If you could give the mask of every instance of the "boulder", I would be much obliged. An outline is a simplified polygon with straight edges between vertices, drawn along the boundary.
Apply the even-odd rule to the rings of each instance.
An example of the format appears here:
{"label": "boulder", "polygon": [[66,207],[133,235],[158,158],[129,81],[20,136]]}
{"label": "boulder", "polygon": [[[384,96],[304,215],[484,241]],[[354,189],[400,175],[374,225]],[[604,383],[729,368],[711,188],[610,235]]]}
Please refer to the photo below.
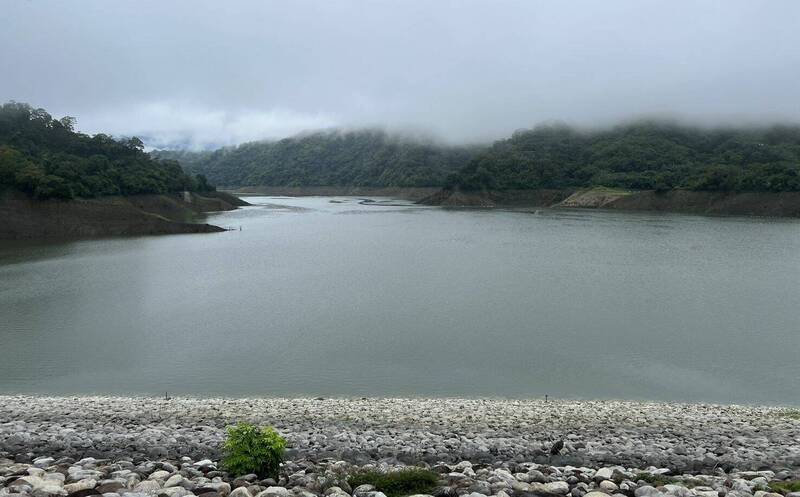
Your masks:
{"label": "boulder", "polygon": [[253,497],[247,487],[243,486],[239,486],[231,491],[229,495],[229,497]]}

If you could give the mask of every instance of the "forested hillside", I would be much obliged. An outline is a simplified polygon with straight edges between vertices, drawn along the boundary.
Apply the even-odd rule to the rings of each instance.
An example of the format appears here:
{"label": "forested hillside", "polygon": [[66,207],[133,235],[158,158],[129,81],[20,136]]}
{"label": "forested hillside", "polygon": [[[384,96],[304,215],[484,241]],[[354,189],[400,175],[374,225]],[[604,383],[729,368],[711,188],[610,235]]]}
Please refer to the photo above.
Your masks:
{"label": "forested hillside", "polygon": [[156,160],[143,151],[143,143],[137,138],[117,140],[101,133],[91,136],[74,131],[74,118],[55,119],[43,109],[35,109],[26,104],[11,102],[0,106],[0,189],[11,188],[20,190],[36,198],[56,198],[91,197],[107,195],[125,195],[184,191],[206,191],[211,189],[204,177],[187,175],[176,161]]}
{"label": "forested hillside", "polygon": [[646,121],[623,125],[601,131],[583,131],[562,125],[548,125],[514,133],[512,137],[495,142],[492,146],[476,155],[465,168],[448,178],[447,187],[468,190],[553,189],[599,186],[644,190],[684,189],[718,191],[800,191],[800,126],[777,126],[758,128],[724,128],[708,129],[661,122]]}
{"label": "forested hillside", "polygon": [[452,147],[396,136],[377,130],[329,131],[313,133],[271,142],[253,142],[209,152],[157,151],[152,155],[165,159],[177,159],[189,171],[202,174],[215,184],[229,186],[267,185],[272,186],[337,186],[404,187],[441,186],[447,177],[464,167],[477,149],[473,147]]}
{"label": "forested hillside", "polygon": [[656,121],[642,121],[601,130],[587,131],[563,125],[546,125],[514,133],[510,138],[498,141],[489,147],[451,147],[401,138],[376,130],[319,132],[272,142],[255,142],[209,152],[157,151],[152,155],[164,159],[178,160],[188,171],[203,174],[216,184],[231,186],[350,186],[395,187],[443,186],[468,190],[557,189],[602,186],[641,190],[683,189],[713,191],[800,191],[800,126],[779,125],[759,128],[703,128]]}

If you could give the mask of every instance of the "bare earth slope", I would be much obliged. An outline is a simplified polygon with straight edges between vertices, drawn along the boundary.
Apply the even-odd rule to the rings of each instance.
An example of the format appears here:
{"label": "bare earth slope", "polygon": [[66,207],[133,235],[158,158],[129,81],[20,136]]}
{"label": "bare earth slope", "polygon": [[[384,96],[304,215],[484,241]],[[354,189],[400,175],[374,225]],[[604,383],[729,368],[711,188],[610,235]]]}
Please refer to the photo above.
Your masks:
{"label": "bare earth slope", "polygon": [[800,217],[800,192],[745,192],[735,193],[675,190],[665,192],[647,191],[628,191],[599,188],[585,190],[516,190],[472,192],[442,190],[421,200],[422,204],[456,207],[479,207],[512,206],[594,208],[628,210],[673,212],[694,214],[781,217]]}
{"label": "bare earth slope", "polygon": [[53,200],[37,201],[17,192],[8,191],[0,195],[0,239],[19,239],[64,238],[102,236],[171,234],[184,233],[203,233],[223,231],[220,227],[194,222],[199,214],[213,211],[232,210],[243,203],[237,198],[223,193],[211,192],[205,196],[191,194],[186,197],[182,195],[141,195],[125,197],[117,196],[65,201]]}

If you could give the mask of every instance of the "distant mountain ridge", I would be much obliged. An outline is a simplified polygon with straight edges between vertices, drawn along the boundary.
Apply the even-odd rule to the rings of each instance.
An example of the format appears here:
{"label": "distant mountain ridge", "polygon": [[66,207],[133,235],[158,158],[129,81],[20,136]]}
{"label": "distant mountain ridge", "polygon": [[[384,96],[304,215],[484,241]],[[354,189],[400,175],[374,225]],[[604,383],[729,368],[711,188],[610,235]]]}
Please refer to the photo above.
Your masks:
{"label": "distant mountain ridge", "polygon": [[635,190],[753,191],[770,192],[800,191],[800,125],[704,128],[663,121],[646,120],[595,130],[583,130],[560,124],[549,124],[515,132],[511,137],[494,142],[491,146],[447,146],[428,141],[394,135],[379,130],[329,131],[308,133],[276,141],[253,142],[208,152],[171,151],[159,150],[151,153],[157,158],[177,160],[190,172],[204,175],[217,184],[231,187],[250,186],[290,187],[443,187],[448,190],[487,191],[590,188],[605,187]]}
{"label": "distant mountain ridge", "polygon": [[210,152],[156,150],[151,153],[154,157],[179,161],[188,171],[208,177],[211,182],[223,186],[255,186],[259,185],[296,187],[317,186],[410,187],[442,186],[448,177],[464,167],[480,148],[472,146],[450,146],[438,144],[433,141],[391,134],[381,130],[365,129],[352,131],[332,130],[307,133],[276,141],[251,142]]}
{"label": "distant mountain ridge", "polygon": [[474,156],[467,166],[448,179],[447,187],[451,189],[472,190],[555,189],[601,187],[664,191],[678,189],[705,191],[766,191],[779,192],[800,190],[800,125],[778,125],[752,128],[734,127],[702,128],[661,121],[639,121],[606,129],[586,131],[559,124],[552,124],[516,132],[508,139],[500,140]]}

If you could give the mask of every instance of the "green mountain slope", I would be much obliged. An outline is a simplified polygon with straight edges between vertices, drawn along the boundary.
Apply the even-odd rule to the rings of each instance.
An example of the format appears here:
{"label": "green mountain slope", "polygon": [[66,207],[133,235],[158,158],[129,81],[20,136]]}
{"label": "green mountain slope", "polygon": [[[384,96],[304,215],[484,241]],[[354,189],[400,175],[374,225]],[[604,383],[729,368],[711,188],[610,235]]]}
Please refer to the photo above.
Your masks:
{"label": "green mountain slope", "polygon": [[156,194],[183,191],[207,191],[212,189],[204,178],[187,175],[176,161],[156,160],[143,151],[143,143],[137,138],[115,140],[103,133],[91,136],[73,131],[74,119],[70,117],[55,119],[43,109],[35,109],[26,104],[11,102],[0,106],[0,189],[16,189],[38,199],[53,198],[93,197],[107,195]]}
{"label": "green mountain slope", "polygon": [[209,152],[157,151],[152,153],[155,157],[177,160],[191,172],[202,174],[217,185],[234,186],[266,185],[271,186],[345,186],[402,187],[441,186],[447,177],[465,166],[477,149],[476,147],[452,147],[396,136],[377,130],[327,131],[303,135],[272,142],[253,142]]}
{"label": "green mountain slope", "polygon": [[548,125],[514,133],[512,137],[495,142],[491,147],[477,154],[465,168],[448,178],[447,187],[466,190],[555,189],[599,186],[646,190],[684,189],[714,191],[800,191],[800,126],[779,125],[759,128],[699,128],[664,122],[643,121],[595,131],[583,131],[562,125]]}

